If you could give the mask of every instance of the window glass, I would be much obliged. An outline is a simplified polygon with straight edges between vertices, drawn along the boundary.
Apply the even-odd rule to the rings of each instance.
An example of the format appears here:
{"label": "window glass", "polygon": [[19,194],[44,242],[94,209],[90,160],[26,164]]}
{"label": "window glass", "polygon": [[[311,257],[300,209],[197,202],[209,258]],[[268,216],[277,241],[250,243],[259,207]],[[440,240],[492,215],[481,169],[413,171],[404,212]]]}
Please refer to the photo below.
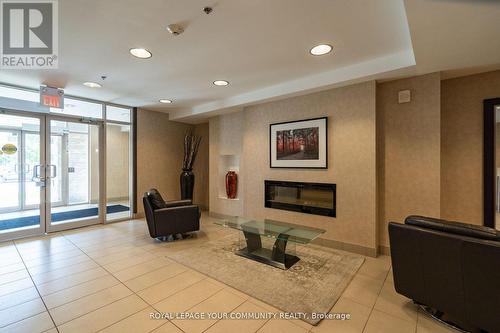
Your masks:
{"label": "window glass", "polygon": [[131,111],[129,108],[125,108],[107,105],[106,108],[106,116],[107,120],[125,122],[129,123],[130,121],[130,117]]}
{"label": "window glass", "polygon": [[64,109],[50,108],[51,113],[67,115],[72,115],[85,117],[90,118],[102,119],[102,104],[74,99],[65,97],[64,102]]}
{"label": "window glass", "polygon": [[3,86],[0,86],[0,97],[3,97],[15,99],[28,101],[35,102],[39,102],[40,98],[38,92],[28,91],[16,88],[7,87]]}
{"label": "window glass", "polygon": [[106,179],[107,203],[107,221],[130,217],[131,212],[130,207],[130,160],[130,125],[108,123],[106,133],[106,168],[107,175]]}

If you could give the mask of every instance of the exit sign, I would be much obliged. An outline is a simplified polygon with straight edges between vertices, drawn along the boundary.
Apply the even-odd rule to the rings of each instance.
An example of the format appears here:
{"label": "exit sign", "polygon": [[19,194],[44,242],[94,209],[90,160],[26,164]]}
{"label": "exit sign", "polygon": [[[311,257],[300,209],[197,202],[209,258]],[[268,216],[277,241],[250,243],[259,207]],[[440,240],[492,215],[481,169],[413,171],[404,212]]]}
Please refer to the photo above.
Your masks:
{"label": "exit sign", "polygon": [[64,109],[64,90],[56,88],[51,87],[41,86],[40,89],[40,104],[43,106]]}

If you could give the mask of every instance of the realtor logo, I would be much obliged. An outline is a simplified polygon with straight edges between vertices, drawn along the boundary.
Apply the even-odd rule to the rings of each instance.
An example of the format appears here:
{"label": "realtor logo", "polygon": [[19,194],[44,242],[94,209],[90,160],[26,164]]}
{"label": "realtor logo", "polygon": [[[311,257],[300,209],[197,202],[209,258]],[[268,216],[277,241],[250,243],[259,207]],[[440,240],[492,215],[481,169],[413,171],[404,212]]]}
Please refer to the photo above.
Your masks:
{"label": "realtor logo", "polygon": [[57,68],[58,64],[58,5],[57,0],[40,0],[36,1],[24,0],[0,0],[1,34],[0,52],[1,58],[1,68],[6,69],[44,69]]}

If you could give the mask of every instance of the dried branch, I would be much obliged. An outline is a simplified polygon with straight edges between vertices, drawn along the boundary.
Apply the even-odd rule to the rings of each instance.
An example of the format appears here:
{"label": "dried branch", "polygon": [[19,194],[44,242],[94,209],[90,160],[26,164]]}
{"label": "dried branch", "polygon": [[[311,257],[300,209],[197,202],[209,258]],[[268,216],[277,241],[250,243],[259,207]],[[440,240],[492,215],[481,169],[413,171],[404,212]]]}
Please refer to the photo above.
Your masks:
{"label": "dried branch", "polygon": [[184,139],[184,156],[182,166],[183,170],[191,170],[197,155],[202,138],[197,136],[193,135],[192,128],[186,132]]}

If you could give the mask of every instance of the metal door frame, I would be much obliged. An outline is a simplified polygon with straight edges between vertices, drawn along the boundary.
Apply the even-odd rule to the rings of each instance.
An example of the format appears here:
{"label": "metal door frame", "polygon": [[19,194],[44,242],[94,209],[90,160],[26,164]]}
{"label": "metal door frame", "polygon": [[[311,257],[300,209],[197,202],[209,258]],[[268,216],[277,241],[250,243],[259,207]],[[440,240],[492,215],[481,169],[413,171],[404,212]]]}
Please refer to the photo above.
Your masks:
{"label": "metal door frame", "polygon": [[[40,211],[40,224],[36,228],[16,229],[11,231],[7,230],[0,232],[0,242],[3,241],[39,235],[46,233],[46,225],[45,221],[46,213],[45,194],[46,192],[43,183],[40,189],[40,203],[39,207]],[[46,138],[45,133],[46,123],[46,119],[45,115],[37,113],[30,113],[13,110],[0,109],[0,115],[7,115],[39,119],[40,132],[40,165],[42,166],[40,169],[40,181],[43,182],[45,178],[45,168],[43,167],[45,164],[45,144]],[[21,146],[21,151],[18,158],[22,161],[25,159],[21,156],[24,152],[22,151],[23,147]],[[20,165],[18,175],[24,168]],[[24,179],[24,174],[23,177],[18,177],[20,182]],[[19,200],[19,208],[24,204]],[[23,195],[19,193],[19,197],[21,200]],[[23,185],[19,186],[19,192],[23,186]],[[19,140],[22,144],[22,137]],[[19,129],[20,136],[22,136],[21,132]]]}

